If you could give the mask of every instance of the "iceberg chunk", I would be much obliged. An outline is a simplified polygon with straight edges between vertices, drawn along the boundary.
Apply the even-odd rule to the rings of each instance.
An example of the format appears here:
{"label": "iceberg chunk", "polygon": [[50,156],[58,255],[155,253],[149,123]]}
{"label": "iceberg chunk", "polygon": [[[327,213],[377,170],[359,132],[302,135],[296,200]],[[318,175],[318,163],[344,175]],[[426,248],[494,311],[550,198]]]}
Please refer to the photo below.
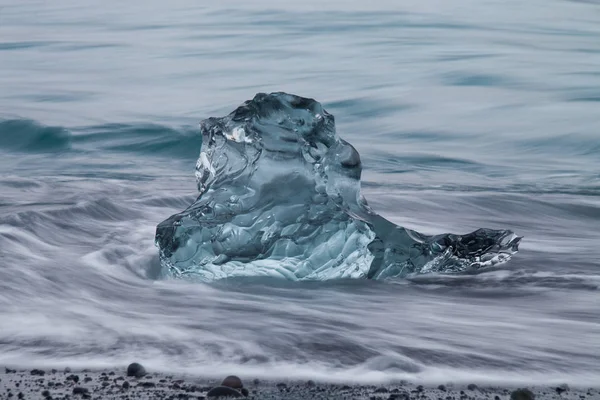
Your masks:
{"label": "iceberg chunk", "polygon": [[170,217],[157,226],[156,239],[164,275],[210,281],[232,277],[269,276],[295,280],[322,280],[344,278],[365,278],[376,279],[428,272],[453,272],[507,261],[518,249],[520,238],[507,230],[480,229],[467,235],[446,234],[427,236],[394,224],[374,212],[360,193],[361,159],[355,148],[336,134],[334,118],[315,100],[284,93],[260,93],[223,118],[210,118],[201,122],[202,144],[196,170],[199,197],[185,210]]}

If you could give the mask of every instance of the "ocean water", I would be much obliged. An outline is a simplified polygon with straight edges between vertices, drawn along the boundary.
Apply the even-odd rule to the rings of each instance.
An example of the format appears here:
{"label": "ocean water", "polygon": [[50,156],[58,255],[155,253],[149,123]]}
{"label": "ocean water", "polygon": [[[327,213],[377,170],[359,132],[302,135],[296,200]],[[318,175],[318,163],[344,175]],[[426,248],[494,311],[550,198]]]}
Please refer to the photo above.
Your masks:
{"label": "ocean water", "polygon": [[[600,357],[600,3],[596,1],[536,0],[472,0],[283,2],[230,0],[214,3],[188,0],[160,1],[34,1],[0,0],[0,366],[93,368],[120,367],[135,360],[153,370],[219,377],[226,374],[278,379],[293,378],[359,383],[408,379],[421,382],[558,383],[599,386]],[[196,192],[193,170],[201,143],[196,123],[207,117],[224,115],[258,92],[285,91],[317,99],[335,116],[339,134],[357,148],[363,160],[363,192],[374,209],[396,223],[425,233],[466,232],[482,227],[510,229],[525,237],[517,255],[506,265],[458,275],[420,275],[401,280],[298,283],[267,280],[233,280],[208,285],[155,279],[159,261],[153,235],[157,223],[192,203]]]}

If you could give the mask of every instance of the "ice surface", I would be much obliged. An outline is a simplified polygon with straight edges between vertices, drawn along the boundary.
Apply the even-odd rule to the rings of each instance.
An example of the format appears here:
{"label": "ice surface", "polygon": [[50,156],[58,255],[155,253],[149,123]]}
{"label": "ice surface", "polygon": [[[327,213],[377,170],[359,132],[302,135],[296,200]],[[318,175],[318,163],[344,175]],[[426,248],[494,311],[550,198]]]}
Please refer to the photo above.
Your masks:
{"label": "ice surface", "polygon": [[201,122],[202,146],[196,169],[199,197],[189,208],[158,224],[156,235],[164,275],[208,281],[240,276],[271,276],[294,280],[321,280],[345,278],[367,278],[376,279],[428,272],[453,272],[507,261],[517,250],[520,239],[510,231],[483,229],[464,235],[447,234],[427,236],[394,224],[375,213],[360,194],[361,161],[358,152],[336,134],[334,118],[315,100],[284,93],[260,93],[224,118],[210,118]]}

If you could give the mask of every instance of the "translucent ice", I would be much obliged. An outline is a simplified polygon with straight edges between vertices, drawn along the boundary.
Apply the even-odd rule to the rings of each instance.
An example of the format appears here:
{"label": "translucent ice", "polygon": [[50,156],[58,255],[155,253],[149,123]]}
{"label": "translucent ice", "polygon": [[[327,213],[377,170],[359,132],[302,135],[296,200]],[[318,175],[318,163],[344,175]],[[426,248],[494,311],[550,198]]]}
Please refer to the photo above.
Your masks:
{"label": "translucent ice", "polygon": [[272,276],[295,280],[321,280],[343,278],[382,278],[428,272],[452,272],[506,261],[517,250],[520,239],[510,231],[481,229],[466,235],[448,234],[429,236],[395,225],[372,211],[360,192],[361,161],[358,152],[336,134],[333,117],[316,101],[284,93],[260,93],[224,118],[209,118],[201,123],[202,145],[196,168],[199,197],[188,209],[172,216],[158,225],[155,235],[165,276],[184,277],[205,281],[244,276]]}

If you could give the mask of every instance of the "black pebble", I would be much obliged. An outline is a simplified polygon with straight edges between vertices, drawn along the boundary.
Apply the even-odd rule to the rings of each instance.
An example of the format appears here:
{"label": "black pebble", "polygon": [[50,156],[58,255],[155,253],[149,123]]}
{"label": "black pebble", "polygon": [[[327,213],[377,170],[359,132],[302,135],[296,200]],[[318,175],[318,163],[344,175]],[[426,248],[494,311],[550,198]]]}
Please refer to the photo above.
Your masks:
{"label": "black pebble", "polygon": [[244,388],[240,388],[242,389],[240,390],[243,396],[248,397],[249,393],[248,389]]}
{"label": "black pebble", "polygon": [[389,391],[388,389],[384,387],[379,387],[381,388],[377,388],[374,392],[375,393],[388,393]]}
{"label": "black pebble", "polygon": [[253,382],[254,385],[258,385],[260,384],[260,380],[258,379],[254,379]]}
{"label": "black pebble", "polygon": [[129,382],[125,381],[122,385],[122,388],[125,389],[129,389],[130,385]]}
{"label": "black pebble", "polygon": [[207,393],[206,397],[242,397],[242,394],[236,390],[232,388],[224,386],[219,386],[212,389]]}
{"label": "black pebble", "polygon": [[516,390],[511,393],[510,399],[513,400],[533,400],[535,399],[535,395],[529,389],[525,389],[521,388]]}
{"label": "black pebble", "polygon": [[44,390],[42,393],[42,396],[47,397],[51,396],[50,395],[50,392],[48,390]]}
{"label": "black pebble", "polygon": [[146,375],[146,371],[144,367],[141,364],[137,363],[133,363],[128,366],[127,371],[127,376],[134,377],[142,377]]}
{"label": "black pebble", "polygon": [[240,378],[234,375],[229,375],[231,376],[228,376],[222,381],[221,386],[225,386],[230,387],[235,389],[239,389],[243,387],[243,384]]}
{"label": "black pebble", "polygon": [[143,386],[141,387],[148,388],[154,387],[157,385],[153,382],[143,382],[138,385],[139,386]]}
{"label": "black pebble", "polygon": [[45,371],[37,369],[34,369],[30,371],[31,376],[32,375],[43,376],[45,375]]}
{"label": "black pebble", "polygon": [[438,388],[438,390],[446,392],[444,391],[447,391],[447,389],[445,385],[439,385]]}
{"label": "black pebble", "polygon": [[467,387],[468,390],[473,391],[477,390],[478,388],[478,386],[474,384],[469,384]]}
{"label": "black pebble", "polygon": [[392,393],[388,398],[388,400],[410,400],[410,396],[409,394],[404,392],[399,392],[401,393]]}
{"label": "black pebble", "polygon": [[85,383],[93,381],[92,380],[92,378],[90,377],[85,377],[84,380]]}
{"label": "black pebble", "polygon": [[555,388],[555,389],[558,394],[562,394],[564,392],[568,391],[570,389],[568,385],[564,384]]}
{"label": "black pebble", "polygon": [[76,387],[74,388],[73,389],[73,394],[76,395],[84,395],[89,393],[89,391],[87,388],[81,387]]}
{"label": "black pebble", "polygon": [[307,386],[310,387],[315,387],[316,385],[316,383],[312,380],[308,380],[307,382]]}
{"label": "black pebble", "polygon": [[79,381],[79,376],[77,375],[71,374],[73,375],[69,375],[66,379],[68,381],[72,381],[76,383],[80,382]]}

